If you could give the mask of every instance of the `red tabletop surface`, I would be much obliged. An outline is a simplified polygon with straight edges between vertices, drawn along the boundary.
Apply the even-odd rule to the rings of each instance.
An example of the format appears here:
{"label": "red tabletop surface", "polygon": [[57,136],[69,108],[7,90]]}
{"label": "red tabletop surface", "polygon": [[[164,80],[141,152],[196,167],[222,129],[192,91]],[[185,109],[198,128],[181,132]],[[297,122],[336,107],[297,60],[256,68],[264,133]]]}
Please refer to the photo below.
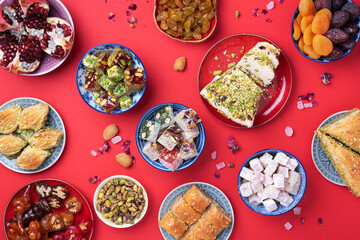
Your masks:
{"label": "red tabletop surface", "polygon": [[[235,225],[230,239],[359,239],[358,221],[360,217],[359,199],[351,194],[346,187],[335,185],[324,178],[315,167],[311,155],[311,143],[314,131],[323,120],[334,113],[360,106],[359,77],[355,70],[360,66],[360,44],[345,58],[333,63],[315,63],[302,56],[296,49],[291,40],[290,22],[299,1],[285,0],[282,5],[275,1],[275,7],[267,15],[251,16],[254,8],[266,8],[267,0],[245,1],[218,1],[218,24],[212,36],[202,43],[183,43],[169,38],[158,30],[152,18],[154,3],[148,0],[132,0],[139,7],[130,14],[138,19],[134,29],[129,27],[126,12],[131,1],[121,0],[99,0],[77,1],[63,0],[75,23],[76,34],[75,45],[67,60],[57,69],[48,74],[37,77],[28,77],[0,71],[0,105],[16,97],[34,97],[45,101],[54,107],[62,117],[66,128],[66,145],[60,160],[49,169],[40,173],[28,175],[19,174],[0,165],[0,190],[0,216],[4,214],[7,202],[16,191],[27,183],[38,179],[53,178],[66,181],[82,192],[91,205],[97,184],[88,183],[88,178],[97,175],[102,179],[115,175],[128,175],[136,179],[146,188],[149,199],[149,208],[141,222],[129,229],[117,229],[106,226],[96,215],[93,239],[162,239],[158,224],[158,210],[165,196],[176,187],[188,182],[198,181],[212,184],[224,192],[230,200],[234,210]],[[199,94],[197,83],[198,70],[203,57],[211,46],[225,37],[240,33],[248,33],[262,35],[277,44],[287,56],[292,67],[293,85],[289,100],[280,113],[268,123],[252,129],[236,129],[221,124],[207,110]],[[118,115],[106,115],[91,109],[82,99],[77,90],[75,76],[79,61],[88,50],[96,45],[109,42],[123,45],[133,50],[141,59],[145,66],[148,79],[145,95],[138,105],[129,111]],[[141,158],[135,143],[135,132],[138,121],[149,108],[163,102],[176,102],[194,108],[202,119],[206,132],[206,146],[200,158],[187,169],[174,173],[161,171],[152,167]],[[237,178],[239,170],[245,160],[254,153],[265,148],[278,148],[290,152],[302,162],[307,174],[307,188],[301,203],[301,216],[294,215],[292,211],[279,216],[263,216],[252,211],[242,202],[237,189]],[[136,162],[131,168],[125,169],[115,161],[115,155],[122,151],[119,145],[113,145],[109,152],[95,157],[90,156],[90,149],[97,149],[103,144],[102,131],[111,122],[120,127],[120,137],[131,140],[131,154],[135,156]],[[298,95],[314,92],[318,107],[300,110],[296,107]],[[174,60],[182,55],[188,59],[185,72],[174,72],[173,67]],[[227,147],[227,139],[233,135],[241,148],[234,156]],[[227,164],[233,162],[236,167],[220,169],[220,179],[215,178],[216,164],[223,161]],[[331,85],[322,85],[320,75],[324,72],[331,72]],[[287,125],[294,129],[294,135],[290,138],[285,135],[284,130]],[[284,225],[288,220],[294,227],[289,231],[285,230]],[[219,157],[215,160],[211,159],[212,151],[217,151]],[[116,15],[112,21],[107,18],[111,11]],[[5,236],[1,226],[0,238],[4,240]],[[241,13],[239,18],[234,17],[236,9]],[[322,218],[324,224],[318,225],[318,218]],[[266,23],[265,18],[271,18],[272,22]],[[300,218],[304,219],[304,223],[300,224]]]}

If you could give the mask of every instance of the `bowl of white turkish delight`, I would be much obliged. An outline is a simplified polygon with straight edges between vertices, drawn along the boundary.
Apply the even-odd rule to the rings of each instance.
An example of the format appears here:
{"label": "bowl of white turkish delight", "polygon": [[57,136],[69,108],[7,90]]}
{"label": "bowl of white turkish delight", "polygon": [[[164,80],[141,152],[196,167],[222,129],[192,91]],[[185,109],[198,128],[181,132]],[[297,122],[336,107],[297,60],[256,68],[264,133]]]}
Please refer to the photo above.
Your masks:
{"label": "bowl of white turkish delight", "polygon": [[143,158],[152,166],[160,170],[167,171],[178,171],[186,168],[193,164],[198,158],[203,150],[205,143],[205,130],[200,118],[194,110],[183,105],[175,103],[164,103],[153,107],[145,113],[139,122],[136,132],[136,141],[138,149]]}
{"label": "bowl of white turkish delight", "polygon": [[294,208],[300,201],[305,193],[306,185],[306,174],[304,168],[298,159],[291,154],[285,151],[277,149],[265,149],[254,154],[246,160],[239,172],[238,181],[238,188],[240,196],[246,205],[252,210],[263,215],[273,216],[282,214],[287,212]]}

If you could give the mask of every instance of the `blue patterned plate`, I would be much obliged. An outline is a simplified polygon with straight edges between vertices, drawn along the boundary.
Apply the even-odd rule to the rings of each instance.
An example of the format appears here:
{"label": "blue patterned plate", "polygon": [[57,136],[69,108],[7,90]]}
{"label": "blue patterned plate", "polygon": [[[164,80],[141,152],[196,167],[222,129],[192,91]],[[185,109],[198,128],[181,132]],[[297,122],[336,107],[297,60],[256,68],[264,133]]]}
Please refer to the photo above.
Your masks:
{"label": "blue patterned plate", "polygon": [[0,111],[1,111],[14,105],[19,105],[24,108],[41,103],[46,103],[49,107],[49,112],[48,117],[46,122],[46,126],[53,127],[64,132],[63,139],[58,147],[56,147],[52,153],[42,164],[38,169],[34,170],[26,170],[22,169],[15,165],[16,159],[9,159],[4,155],[0,154],[0,162],[6,167],[16,172],[27,174],[37,173],[45,170],[52,166],[59,158],[63,151],[65,144],[66,136],[65,132],[65,128],[61,118],[54,108],[47,103],[41,100],[35,98],[25,97],[14,99],[7,102],[0,107]]}
{"label": "blue patterned plate", "polygon": [[[341,178],[336,171],[335,168],[331,162],[331,161],[323,150],[320,144],[320,142],[315,133],[314,135],[311,148],[312,156],[314,163],[319,172],[328,180],[333,183],[343,186],[345,186],[345,184]],[[322,122],[318,128],[318,129],[322,127],[347,113],[349,111],[343,111],[334,114],[329,117],[324,121]]]}
{"label": "blue patterned plate", "polygon": [[[230,236],[234,226],[234,214],[232,206],[229,200],[225,194],[220,190],[214,186],[207,183],[199,182],[190,182],[177,187],[168,194],[163,201],[160,207],[158,218],[159,221],[165,214],[175,200],[179,195],[183,195],[194,183],[200,187],[213,199],[229,214],[232,216],[232,220],[228,227],[220,232],[214,240],[227,240]],[[174,240],[176,239],[167,232],[167,231],[160,227],[161,233],[165,240]]]}
{"label": "blue patterned plate", "polygon": [[[277,149],[266,149],[255,153],[246,160],[241,168],[239,172],[237,184],[239,193],[241,198],[248,207],[252,210],[260,214],[269,216],[273,216],[283,214],[289,211],[295,207],[300,201],[305,193],[307,181],[306,176],[305,170],[300,161],[296,157],[289,153],[283,150]],[[301,178],[301,182],[299,190],[297,195],[291,195],[294,201],[287,207],[277,204],[278,208],[273,212],[269,213],[262,204],[256,205],[249,203],[248,197],[243,197],[240,192],[240,185],[243,179],[240,177],[240,173],[243,167],[249,167],[249,161],[255,158],[259,158],[266,152],[270,154],[274,157],[278,152],[282,152],[290,157],[295,159],[299,163],[295,170],[300,174]]]}
{"label": "blue patterned plate", "polygon": [[[88,54],[94,54],[105,51],[111,51],[117,48],[121,48],[131,55],[135,68],[142,68],[144,75],[145,83],[147,83],[147,79],[145,69],[139,57],[131,50],[124,46],[118,44],[110,43],[105,43],[107,44],[102,44],[94,47],[87,52],[80,61],[77,69],[76,78],[77,87],[80,94],[83,100],[92,108],[100,112],[105,113],[101,106],[95,102],[95,98],[91,91],[86,90],[84,86],[85,82],[85,74],[86,70],[82,63],[84,57]],[[126,109],[122,109],[118,107],[108,114],[119,114],[127,111],[134,107],[141,99],[144,94],[146,88],[146,84],[145,86],[140,92],[129,95],[132,97],[133,103],[130,107]]]}
{"label": "blue patterned plate", "polygon": [[[169,105],[172,106],[174,113],[174,117],[179,112],[189,108],[185,106],[177,103],[164,103],[153,107],[146,112],[140,120],[137,127],[136,132],[136,142],[138,150],[145,161],[155,168],[165,171],[170,171],[158,161],[154,161],[145,155],[142,150],[145,145],[146,141],[139,137],[139,133],[142,125],[145,120],[150,120],[154,121],[154,113],[158,110]],[[178,171],[186,168],[193,164],[197,160],[201,154],[204,148],[205,144],[205,130],[201,121],[198,125],[200,133],[199,136],[194,139],[195,144],[199,155],[183,162],[183,164],[177,169],[174,171]]]}

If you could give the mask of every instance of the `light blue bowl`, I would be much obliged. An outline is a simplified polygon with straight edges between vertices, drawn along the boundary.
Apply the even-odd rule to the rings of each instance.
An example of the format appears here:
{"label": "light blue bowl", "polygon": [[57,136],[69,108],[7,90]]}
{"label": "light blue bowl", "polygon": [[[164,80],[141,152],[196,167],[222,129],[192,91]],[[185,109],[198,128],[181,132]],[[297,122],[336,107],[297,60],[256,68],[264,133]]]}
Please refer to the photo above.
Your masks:
{"label": "light blue bowl", "polygon": [[[145,120],[150,120],[154,121],[154,113],[158,110],[169,105],[173,107],[174,115],[179,112],[189,108],[185,106],[177,103],[164,103],[153,107],[146,112],[140,120],[137,127],[136,132],[136,137],[135,135],[137,147],[141,155],[145,160],[148,163],[155,168],[164,171],[171,171],[164,166],[158,161],[153,161],[142,152],[142,150],[146,142],[146,141],[139,137],[139,133],[142,125]],[[183,162],[183,164],[177,169],[174,171],[178,171],[186,168],[193,164],[197,160],[201,154],[204,148],[205,144],[205,130],[203,124],[200,122],[198,125],[200,133],[199,136],[194,139],[195,144],[199,155]]]}
{"label": "light blue bowl", "polygon": [[[118,44],[110,43],[105,43],[107,44],[102,44],[94,47],[87,52],[80,61],[77,69],[76,78],[77,87],[80,94],[83,100],[93,109],[102,113],[106,113],[99,104],[94,101],[96,100],[91,91],[86,90],[84,86],[85,82],[85,74],[86,70],[82,63],[84,57],[88,54],[94,54],[105,51],[112,50],[116,48],[121,48],[131,55],[135,68],[142,68],[143,70],[145,82],[147,83],[147,79],[145,69],[143,64],[140,59],[133,51],[126,47]],[[138,93],[134,93],[130,95],[133,101],[133,103],[130,107],[125,109],[117,108],[113,111],[108,114],[119,114],[127,111],[134,107],[141,99],[144,94],[146,87],[145,83],[145,87]]]}
{"label": "light blue bowl", "polygon": [[[296,9],[291,22],[291,37],[294,44],[297,50],[305,57],[310,60],[315,62],[326,63],[333,62],[341,59],[348,55],[356,46],[352,49],[346,50],[348,51],[343,51],[343,55],[341,58],[334,60],[326,60],[325,57],[320,57],[320,58],[316,60],[311,58],[305,53],[300,50],[294,38],[293,37],[293,23],[297,16],[299,12],[298,8]],[[357,33],[350,35],[350,37],[354,39],[356,42],[357,43],[360,37],[360,30]],[[356,23],[359,28],[360,29],[360,17],[358,17],[354,22]],[[354,2],[351,0],[346,0],[345,3],[350,2]]]}
{"label": "light blue bowl", "polygon": [[[305,192],[307,180],[306,179],[306,175],[305,170],[300,161],[296,157],[289,153],[285,151],[278,149],[265,149],[257,152],[248,158],[242,166],[239,172],[237,184],[239,193],[241,198],[248,207],[252,210],[260,214],[270,216],[274,216],[283,214],[289,211],[295,207],[299,203],[303,196]],[[299,190],[296,196],[292,195],[294,201],[287,207],[283,206],[277,203],[278,209],[270,213],[268,212],[262,204],[256,205],[249,203],[248,197],[242,197],[240,190],[240,185],[243,179],[240,177],[240,173],[243,167],[249,167],[249,161],[255,158],[259,158],[266,152],[270,154],[275,158],[276,153],[281,152],[285,153],[288,156],[297,160],[298,164],[297,168],[295,170],[300,174],[301,178],[301,182]]]}

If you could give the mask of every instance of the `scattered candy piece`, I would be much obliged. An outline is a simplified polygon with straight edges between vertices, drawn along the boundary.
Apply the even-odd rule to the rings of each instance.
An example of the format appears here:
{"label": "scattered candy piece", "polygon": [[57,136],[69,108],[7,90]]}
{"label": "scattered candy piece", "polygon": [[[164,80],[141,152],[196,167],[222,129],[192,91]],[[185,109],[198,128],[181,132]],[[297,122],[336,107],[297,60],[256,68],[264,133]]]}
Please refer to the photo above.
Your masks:
{"label": "scattered candy piece", "polygon": [[300,95],[299,97],[298,95],[298,100],[306,100],[307,98],[307,96],[305,95]]}
{"label": "scattered candy piece", "polygon": [[230,136],[228,140],[228,148],[231,149],[232,153],[235,154],[239,149],[239,147],[235,140],[233,136]]}
{"label": "scattered candy piece", "polygon": [[110,148],[110,146],[108,142],[106,141],[104,141],[104,145],[103,148],[105,152],[109,152],[108,151]]}
{"label": "scattered candy piece", "polygon": [[131,156],[133,163],[137,162],[136,161],[136,160],[134,156]]}
{"label": "scattered candy piece", "polygon": [[130,149],[131,148],[127,147],[124,152],[127,154],[131,153],[130,152]]}
{"label": "scattered candy piece", "polygon": [[226,167],[225,163],[223,162],[216,164],[217,169],[219,170]]}
{"label": "scattered candy piece", "polygon": [[322,218],[318,218],[318,223],[321,227],[323,222]]}
{"label": "scattered candy piece", "polygon": [[138,20],[134,17],[130,17],[132,18],[128,18],[127,21],[130,23],[136,23],[137,21]]}
{"label": "scattered candy piece", "polygon": [[304,224],[305,221],[304,218],[300,218],[300,223],[303,224]]}
{"label": "scattered candy piece", "polygon": [[304,106],[304,108],[309,108],[313,107],[312,103],[305,103]]}
{"label": "scattered candy piece", "polygon": [[327,72],[324,72],[320,77],[322,81],[322,84],[326,85],[330,84],[330,82],[331,74]]}
{"label": "scattered candy piece", "polygon": [[99,153],[102,154],[103,154],[103,148],[101,146],[98,150]]}
{"label": "scattered candy piece", "polygon": [[302,101],[298,101],[297,104],[297,108],[301,110],[304,109],[304,105]]}
{"label": "scattered candy piece", "polygon": [[312,101],[314,98],[314,93],[307,93],[307,99],[308,101]]}
{"label": "scattered candy piece", "polygon": [[281,5],[284,1],[285,0],[278,0],[278,1]]}
{"label": "scattered candy piece", "polygon": [[301,213],[301,207],[296,207],[292,210],[294,211],[294,215],[300,215]]}
{"label": "scattered candy piece", "polygon": [[120,142],[121,140],[122,142],[122,138],[120,136],[116,136],[112,138],[111,141],[113,144],[116,144]]}
{"label": "scattered candy piece", "polygon": [[268,22],[272,22],[273,21],[269,18],[268,18],[264,21]]}
{"label": "scattered candy piece", "polygon": [[135,28],[135,25],[133,24],[128,25],[132,28]]}
{"label": "scattered candy piece", "polygon": [[137,9],[137,5],[133,3],[131,3],[128,8],[131,10],[133,10],[133,11]]}
{"label": "scattered candy piece", "polygon": [[258,15],[258,13],[257,13],[259,9],[260,8],[257,8],[253,10],[253,12],[252,16],[257,17]]}
{"label": "scattered candy piece", "polygon": [[122,145],[126,147],[127,146],[132,142],[129,140],[125,140],[127,141],[124,141]]}
{"label": "scattered candy piece", "polygon": [[235,17],[238,18],[240,17],[240,12],[238,11],[235,12]]}
{"label": "scattered candy piece", "polygon": [[270,10],[274,8],[274,3],[275,2],[271,1],[267,4],[267,9]]}
{"label": "scattered candy piece", "polygon": [[318,103],[316,101],[312,101],[312,105],[314,106],[318,106]]}
{"label": "scattered candy piece", "polygon": [[287,224],[286,222],[284,226],[286,230],[290,230],[292,227],[292,226],[288,221]]}
{"label": "scattered candy piece", "polygon": [[110,20],[112,20],[115,16],[115,14],[111,12],[110,11],[108,18]]}
{"label": "scattered candy piece", "polygon": [[233,168],[235,167],[234,163],[230,163],[229,162],[228,167]]}
{"label": "scattered candy piece", "polygon": [[131,14],[131,12],[127,10],[126,13],[127,16],[130,16]]}
{"label": "scattered candy piece", "polygon": [[95,150],[91,150],[91,152],[90,152],[92,156],[96,157],[97,155],[96,151]]}
{"label": "scattered candy piece", "polygon": [[214,161],[215,160],[217,156],[217,152],[215,151],[213,151],[211,155],[211,157]]}
{"label": "scattered candy piece", "polygon": [[263,15],[267,14],[269,12],[265,9],[263,9],[262,12]]}
{"label": "scattered candy piece", "polygon": [[214,175],[214,177],[218,179],[219,177],[220,179],[220,174],[217,172],[215,172]]}
{"label": "scattered candy piece", "polygon": [[100,177],[98,176],[93,177],[98,181],[100,181]]}
{"label": "scattered candy piece", "polygon": [[288,125],[285,129],[285,132],[286,136],[291,137],[293,134],[293,129],[289,126]]}
{"label": "scattered candy piece", "polygon": [[88,180],[89,182],[95,184],[98,180],[94,178],[90,177]]}

